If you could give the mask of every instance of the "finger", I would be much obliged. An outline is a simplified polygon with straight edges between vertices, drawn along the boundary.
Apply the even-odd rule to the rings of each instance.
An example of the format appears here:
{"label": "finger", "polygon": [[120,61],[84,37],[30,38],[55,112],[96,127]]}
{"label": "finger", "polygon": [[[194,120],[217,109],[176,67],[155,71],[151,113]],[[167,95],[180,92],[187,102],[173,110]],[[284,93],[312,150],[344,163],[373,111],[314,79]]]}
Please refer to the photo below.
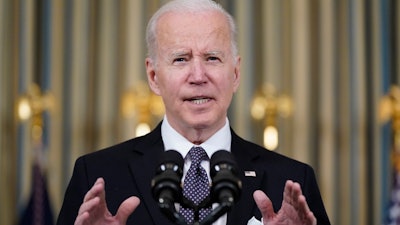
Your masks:
{"label": "finger", "polygon": [[95,183],[92,187],[86,194],[84,198],[84,202],[85,202],[91,199],[101,195],[101,192],[104,191],[104,179],[102,178],[98,178]]}
{"label": "finger", "polygon": [[125,224],[129,216],[137,207],[140,203],[140,199],[134,196],[132,196],[124,201],[120,206],[117,212],[116,216],[117,220],[121,222],[121,224]]}
{"label": "finger", "polygon": [[256,204],[260,211],[262,215],[263,220],[266,221],[270,220],[275,217],[276,214],[274,212],[271,200],[268,197],[265,193],[259,190],[257,190],[253,193],[253,197],[256,203]]}
{"label": "finger", "polygon": [[296,208],[298,207],[299,201],[299,196],[302,196],[302,193],[301,188],[299,183],[288,180],[285,185],[284,194],[284,201],[289,204]]}
{"label": "finger", "polygon": [[292,182],[291,189],[289,190],[291,190],[290,194],[291,193],[292,204],[297,210],[300,206],[299,199],[300,196],[303,196],[302,193],[300,184],[296,182]]}
{"label": "finger", "polygon": [[293,202],[292,204],[298,213],[299,217],[304,221],[308,221],[309,224],[316,224],[316,219],[313,213],[311,212],[305,197],[302,193],[301,187],[299,183],[295,182],[294,181],[292,186],[291,184],[291,198]]}
{"label": "finger", "polygon": [[84,200],[79,210],[78,215],[81,215],[85,213],[88,213],[88,219],[96,217],[101,214],[106,212],[105,194],[104,185],[104,179],[102,178],[98,178],[95,183],[92,187],[86,194],[84,198]]}
{"label": "finger", "polygon": [[308,214],[306,222],[308,224],[316,225],[317,224],[317,220],[313,213],[313,212],[310,211]]}
{"label": "finger", "polygon": [[298,205],[298,209],[304,212],[304,214],[309,212],[310,210],[305,197],[306,196],[303,195],[299,196]]}
{"label": "finger", "polygon": [[298,208],[297,209],[299,217],[303,220],[310,221],[312,221],[311,222],[315,220],[316,222],[316,219],[309,207],[306,200],[305,196],[301,195],[299,198]]}
{"label": "finger", "polygon": [[77,216],[76,221],[75,219],[74,225],[83,225],[87,224],[85,223],[89,218],[89,213],[87,212],[85,212]]}
{"label": "finger", "polygon": [[100,206],[100,198],[98,197],[91,199],[83,203],[82,204],[79,209],[78,214],[79,215],[80,215],[86,212],[90,212],[95,210],[96,208]]}
{"label": "finger", "polygon": [[293,185],[294,184],[293,181],[289,180],[287,182],[286,180],[283,196],[283,201],[291,205],[293,204],[293,197],[292,193]]}

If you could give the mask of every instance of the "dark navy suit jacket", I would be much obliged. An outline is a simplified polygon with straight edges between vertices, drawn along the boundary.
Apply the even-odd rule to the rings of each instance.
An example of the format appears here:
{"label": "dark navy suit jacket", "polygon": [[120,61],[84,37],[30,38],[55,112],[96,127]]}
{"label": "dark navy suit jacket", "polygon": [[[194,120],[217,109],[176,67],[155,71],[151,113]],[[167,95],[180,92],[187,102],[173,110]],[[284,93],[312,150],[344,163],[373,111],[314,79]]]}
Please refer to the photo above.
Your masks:
{"label": "dark navy suit jacket", "polygon": [[[161,128],[159,124],[151,133],[81,157],[76,161],[72,177],[66,191],[64,201],[57,221],[57,225],[69,225],[73,224],[86,193],[99,177],[104,177],[105,183],[107,204],[111,213],[115,214],[121,203],[130,196],[138,196],[142,202],[129,218],[126,224],[133,225],[173,225],[160,211],[157,203],[153,198],[151,192],[151,180],[155,174],[158,155],[165,149],[161,135]],[[254,216],[260,220],[261,215],[252,197],[253,192],[258,189],[264,191],[272,201],[275,210],[280,210],[285,182],[289,179],[298,182],[301,186],[310,208],[316,216],[319,225],[325,225],[330,224],[323,204],[313,170],[310,166],[271,151],[241,138],[232,130],[232,136],[231,151],[237,161],[242,182],[242,193],[239,200],[228,214],[228,225],[245,225]],[[251,176],[245,176],[245,171],[254,171]]]}

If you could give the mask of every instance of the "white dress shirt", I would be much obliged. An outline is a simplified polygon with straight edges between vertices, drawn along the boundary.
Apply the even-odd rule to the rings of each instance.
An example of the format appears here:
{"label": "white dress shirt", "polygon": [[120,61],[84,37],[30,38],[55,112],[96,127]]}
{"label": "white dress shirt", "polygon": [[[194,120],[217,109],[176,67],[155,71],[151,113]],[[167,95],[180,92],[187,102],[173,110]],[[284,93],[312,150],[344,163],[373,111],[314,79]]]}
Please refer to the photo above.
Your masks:
{"label": "white dress shirt", "polygon": [[[195,145],[189,141],[180,134],[170,125],[166,116],[165,115],[161,127],[161,133],[164,145],[166,150],[175,150],[182,154],[184,158],[183,177],[182,182],[191,164],[190,158],[186,156],[191,148]],[[225,150],[230,151],[231,143],[231,135],[229,121],[226,117],[226,121],[225,125],[206,141],[200,145],[206,152],[209,158],[211,158],[212,154],[219,150]],[[211,183],[210,174],[210,161],[202,161],[201,164],[206,171]],[[227,219],[226,213],[218,219],[213,225],[226,225]],[[213,208],[214,208],[218,205],[214,203]]]}

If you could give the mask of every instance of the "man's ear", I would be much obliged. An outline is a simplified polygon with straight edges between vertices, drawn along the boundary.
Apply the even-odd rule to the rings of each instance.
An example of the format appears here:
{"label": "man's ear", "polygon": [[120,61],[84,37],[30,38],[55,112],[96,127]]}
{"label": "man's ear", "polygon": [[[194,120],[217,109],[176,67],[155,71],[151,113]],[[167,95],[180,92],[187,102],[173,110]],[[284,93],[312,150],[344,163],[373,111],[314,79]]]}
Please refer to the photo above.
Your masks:
{"label": "man's ear", "polygon": [[146,58],[145,63],[147,77],[150,88],[156,95],[160,95],[160,91],[159,87],[156,73],[155,69],[155,65],[154,60],[150,58]]}
{"label": "man's ear", "polygon": [[241,58],[238,56],[236,60],[236,65],[234,71],[234,79],[233,81],[234,91],[235,93],[238,89],[240,82],[240,64]]}

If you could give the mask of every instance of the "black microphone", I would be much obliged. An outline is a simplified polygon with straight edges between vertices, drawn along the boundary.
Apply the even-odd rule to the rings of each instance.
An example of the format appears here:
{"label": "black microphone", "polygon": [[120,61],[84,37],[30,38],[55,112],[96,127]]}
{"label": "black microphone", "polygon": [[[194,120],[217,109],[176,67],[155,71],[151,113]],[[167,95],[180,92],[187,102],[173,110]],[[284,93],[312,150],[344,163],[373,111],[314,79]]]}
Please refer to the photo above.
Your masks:
{"label": "black microphone", "polygon": [[241,192],[242,185],[241,181],[238,177],[238,167],[233,155],[229,152],[225,150],[219,150],[213,154],[210,160],[210,174],[212,181],[211,193],[211,197],[213,202],[217,202],[230,208],[239,199]]}
{"label": "black microphone", "polygon": [[220,217],[230,210],[240,197],[242,185],[241,181],[238,177],[238,168],[235,160],[232,154],[225,150],[219,150],[212,155],[210,161],[210,175],[212,180],[211,193],[211,202],[216,202],[220,204],[199,224],[202,225],[210,225]]}
{"label": "black microphone", "polygon": [[184,218],[178,213],[176,211],[174,204],[176,202],[180,203],[182,200],[182,192],[181,181],[183,174],[183,165],[184,161],[182,155],[178,152],[174,150],[167,150],[162,153],[158,164],[156,174],[151,183],[152,188],[152,192],[154,199],[158,202],[160,209],[170,220],[179,224],[185,224]]}

